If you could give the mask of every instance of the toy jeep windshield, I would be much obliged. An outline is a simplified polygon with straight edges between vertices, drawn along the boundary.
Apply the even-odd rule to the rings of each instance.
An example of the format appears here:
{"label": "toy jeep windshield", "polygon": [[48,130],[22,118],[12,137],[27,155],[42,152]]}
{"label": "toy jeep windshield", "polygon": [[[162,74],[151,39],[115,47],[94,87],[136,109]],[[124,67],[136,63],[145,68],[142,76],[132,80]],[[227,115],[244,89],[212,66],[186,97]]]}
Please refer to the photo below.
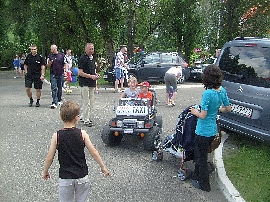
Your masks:
{"label": "toy jeep windshield", "polygon": [[115,146],[120,144],[123,137],[123,135],[135,135],[140,136],[143,140],[144,148],[147,150],[153,151],[157,149],[160,142],[160,137],[162,129],[162,116],[156,116],[157,111],[156,108],[156,100],[155,95],[153,90],[153,100],[145,99],[123,98],[119,99],[118,106],[114,108],[116,116],[109,121],[109,123],[104,126],[102,133],[102,139],[104,143],[110,146]]}

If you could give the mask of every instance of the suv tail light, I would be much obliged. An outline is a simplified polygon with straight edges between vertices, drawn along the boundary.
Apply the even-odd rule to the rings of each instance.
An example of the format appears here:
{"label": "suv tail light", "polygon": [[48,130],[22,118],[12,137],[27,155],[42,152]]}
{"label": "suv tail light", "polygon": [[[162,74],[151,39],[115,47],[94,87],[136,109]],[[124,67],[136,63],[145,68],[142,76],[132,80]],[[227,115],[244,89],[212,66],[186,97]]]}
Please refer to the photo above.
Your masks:
{"label": "suv tail light", "polygon": [[253,47],[258,45],[253,43],[252,43],[248,43],[244,45],[247,47]]}

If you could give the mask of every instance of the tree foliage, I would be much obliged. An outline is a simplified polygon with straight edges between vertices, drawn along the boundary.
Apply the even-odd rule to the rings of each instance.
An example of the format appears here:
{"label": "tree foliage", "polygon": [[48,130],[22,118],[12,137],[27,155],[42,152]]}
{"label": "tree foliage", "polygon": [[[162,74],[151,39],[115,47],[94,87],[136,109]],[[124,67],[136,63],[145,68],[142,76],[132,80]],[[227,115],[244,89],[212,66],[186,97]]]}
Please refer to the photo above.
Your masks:
{"label": "tree foliage", "polygon": [[175,51],[182,55],[188,61],[193,57],[193,48],[200,48],[205,52],[214,53],[215,48],[220,48],[225,42],[239,36],[256,36],[269,37],[269,9],[270,5],[269,1],[253,0],[241,0],[237,1],[231,0],[117,0],[57,0],[53,1],[43,0],[0,0],[1,11],[0,20],[0,65],[11,66],[14,55],[29,52],[29,45],[33,43],[37,44],[40,52],[45,56],[49,53],[51,44],[55,44],[63,51],[70,48],[74,54],[78,56],[84,52],[84,46],[87,41],[95,44],[95,51],[98,56],[105,57],[110,61],[120,46],[124,45],[128,46],[128,56],[133,57],[135,47],[143,48],[147,51]]}

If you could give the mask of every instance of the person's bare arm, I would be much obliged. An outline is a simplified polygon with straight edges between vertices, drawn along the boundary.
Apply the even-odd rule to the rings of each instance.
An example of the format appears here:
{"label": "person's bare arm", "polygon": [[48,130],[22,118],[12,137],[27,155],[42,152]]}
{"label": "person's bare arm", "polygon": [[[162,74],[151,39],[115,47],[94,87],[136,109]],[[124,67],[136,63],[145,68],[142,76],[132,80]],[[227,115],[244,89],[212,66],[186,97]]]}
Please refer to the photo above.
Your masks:
{"label": "person's bare arm", "polygon": [[93,145],[91,141],[90,140],[89,135],[85,132],[87,131],[82,130],[82,136],[84,140],[86,147],[90,153],[91,155],[94,159],[99,165],[101,169],[101,172],[104,173],[105,177],[109,176],[110,174],[108,170],[106,168],[99,154],[99,153]]}
{"label": "person's bare arm", "polygon": [[57,142],[57,133],[54,133],[52,137],[50,147],[46,158],[44,164],[43,175],[43,179],[48,180],[46,179],[50,178],[50,175],[48,171],[53,161],[56,150]]}
{"label": "person's bare arm", "polygon": [[204,119],[206,117],[207,113],[207,111],[203,110],[199,111],[193,107],[190,108],[191,114],[192,114],[198,117],[199,118]]}
{"label": "person's bare arm", "polygon": [[95,75],[88,74],[83,71],[83,69],[79,69],[78,74],[79,76],[87,78],[92,78],[90,79],[95,80],[99,79],[99,76],[95,74]]}
{"label": "person's bare arm", "polygon": [[231,112],[231,106],[220,106],[219,111],[223,113],[226,113]]}

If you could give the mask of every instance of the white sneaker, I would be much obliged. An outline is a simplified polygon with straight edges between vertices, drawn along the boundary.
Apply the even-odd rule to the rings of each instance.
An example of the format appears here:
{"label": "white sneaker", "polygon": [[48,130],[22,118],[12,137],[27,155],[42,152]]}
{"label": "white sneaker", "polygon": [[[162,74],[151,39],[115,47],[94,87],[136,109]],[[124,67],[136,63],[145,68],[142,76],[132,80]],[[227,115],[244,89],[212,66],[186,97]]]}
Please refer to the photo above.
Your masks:
{"label": "white sneaker", "polygon": [[62,105],[63,104],[60,100],[60,102],[58,102],[58,106]]}
{"label": "white sneaker", "polygon": [[52,104],[51,107],[51,109],[56,109],[57,108],[56,104]]}

